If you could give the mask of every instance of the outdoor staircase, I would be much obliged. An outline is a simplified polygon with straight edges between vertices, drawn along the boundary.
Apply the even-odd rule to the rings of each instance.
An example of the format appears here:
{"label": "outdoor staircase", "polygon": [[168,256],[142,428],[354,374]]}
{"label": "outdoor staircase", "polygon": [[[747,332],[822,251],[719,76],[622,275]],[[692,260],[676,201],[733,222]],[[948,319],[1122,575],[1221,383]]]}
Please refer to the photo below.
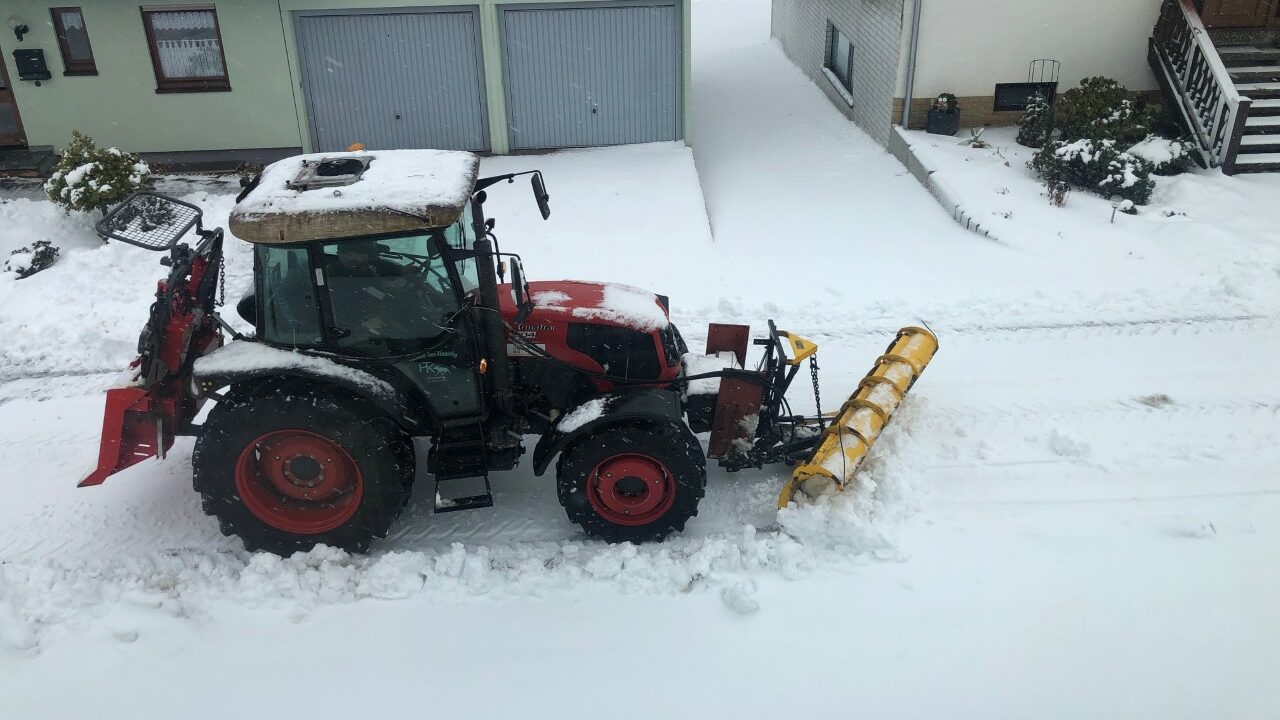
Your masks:
{"label": "outdoor staircase", "polygon": [[1149,60],[1167,99],[1197,142],[1202,165],[1221,168],[1225,174],[1269,172],[1280,172],[1280,47],[1270,31],[1207,30],[1195,0],[1163,0],[1160,17],[1149,43]]}
{"label": "outdoor staircase", "polygon": [[1231,78],[1238,94],[1253,101],[1240,140],[1234,168],[1235,173],[1280,172],[1280,48],[1248,45],[1218,47],[1218,53]]}

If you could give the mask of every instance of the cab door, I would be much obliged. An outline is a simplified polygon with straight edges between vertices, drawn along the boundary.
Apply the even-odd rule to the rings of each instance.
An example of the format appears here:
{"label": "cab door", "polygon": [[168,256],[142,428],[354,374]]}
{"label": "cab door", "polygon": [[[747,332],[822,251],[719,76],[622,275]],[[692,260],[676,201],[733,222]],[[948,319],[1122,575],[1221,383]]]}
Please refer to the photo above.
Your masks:
{"label": "cab door", "polygon": [[[323,278],[322,305],[328,318],[328,345],[335,351],[390,366],[418,390],[437,418],[445,420],[478,417],[482,408],[477,354],[468,311],[464,306],[458,284],[435,235],[418,235],[388,239],[347,241],[320,245],[316,261]],[[364,252],[350,251],[357,244]]]}

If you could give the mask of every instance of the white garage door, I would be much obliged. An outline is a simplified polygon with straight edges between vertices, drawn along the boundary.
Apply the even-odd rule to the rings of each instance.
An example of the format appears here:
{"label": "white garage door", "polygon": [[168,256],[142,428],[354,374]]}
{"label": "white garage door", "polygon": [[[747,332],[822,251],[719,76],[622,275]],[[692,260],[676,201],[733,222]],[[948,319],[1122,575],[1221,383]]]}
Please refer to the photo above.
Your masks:
{"label": "white garage door", "polygon": [[675,140],[683,137],[683,75],[682,8],[677,0],[594,4],[587,7],[507,5],[500,13],[504,75],[510,144],[513,149],[572,147]]}
{"label": "white garage door", "polygon": [[313,149],[321,152],[341,150],[358,141],[373,149],[428,148],[485,151],[490,147],[477,13],[474,9],[359,12],[354,10],[296,13],[295,18],[296,36]]}

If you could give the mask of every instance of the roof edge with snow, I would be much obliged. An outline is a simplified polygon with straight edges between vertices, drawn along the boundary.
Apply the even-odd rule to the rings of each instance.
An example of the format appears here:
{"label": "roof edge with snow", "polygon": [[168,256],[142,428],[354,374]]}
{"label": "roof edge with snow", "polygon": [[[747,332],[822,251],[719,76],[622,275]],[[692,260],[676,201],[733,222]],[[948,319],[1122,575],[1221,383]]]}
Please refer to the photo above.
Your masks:
{"label": "roof edge with snow", "polygon": [[[281,244],[354,238],[447,227],[457,221],[470,197],[478,175],[479,159],[474,153],[436,150],[390,150],[365,152],[317,153],[290,157],[266,167],[255,186],[233,209],[228,224],[232,235],[252,243]],[[368,161],[368,168],[351,184],[298,190],[289,186],[308,163],[357,157]]]}

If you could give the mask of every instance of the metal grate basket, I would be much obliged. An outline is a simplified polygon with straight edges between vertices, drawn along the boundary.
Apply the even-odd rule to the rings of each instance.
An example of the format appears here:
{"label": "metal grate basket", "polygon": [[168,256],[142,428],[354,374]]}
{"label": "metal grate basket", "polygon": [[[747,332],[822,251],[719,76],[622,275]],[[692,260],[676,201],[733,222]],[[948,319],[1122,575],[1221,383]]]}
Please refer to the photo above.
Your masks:
{"label": "metal grate basket", "polygon": [[169,250],[193,227],[199,228],[203,212],[195,205],[160,194],[148,192],[140,192],[132,195],[96,225],[97,233],[104,238],[117,240],[150,250]]}

